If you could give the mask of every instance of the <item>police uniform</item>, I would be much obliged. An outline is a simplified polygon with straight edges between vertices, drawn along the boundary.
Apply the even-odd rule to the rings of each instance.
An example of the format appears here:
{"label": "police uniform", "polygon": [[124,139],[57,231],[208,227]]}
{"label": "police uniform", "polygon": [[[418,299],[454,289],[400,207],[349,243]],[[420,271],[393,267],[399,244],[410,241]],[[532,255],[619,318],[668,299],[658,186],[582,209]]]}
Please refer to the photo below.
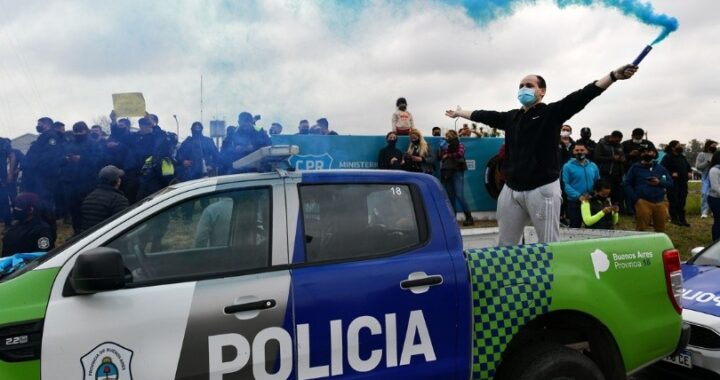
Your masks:
{"label": "police uniform", "polygon": [[52,230],[48,224],[39,219],[34,218],[28,221],[18,223],[11,226],[6,232],[3,241],[2,257],[9,256],[18,253],[28,253],[42,251],[48,251],[55,247],[55,239]]}

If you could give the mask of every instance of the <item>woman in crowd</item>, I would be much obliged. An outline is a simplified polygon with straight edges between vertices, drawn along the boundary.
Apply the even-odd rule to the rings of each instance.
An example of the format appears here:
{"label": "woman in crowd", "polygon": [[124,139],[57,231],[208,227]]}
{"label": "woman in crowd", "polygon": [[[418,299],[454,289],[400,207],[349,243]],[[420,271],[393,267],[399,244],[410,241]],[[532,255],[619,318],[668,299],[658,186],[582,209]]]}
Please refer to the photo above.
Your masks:
{"label": "woman in crowd", "polygon": [[387,146],[380,150],[378,157],[378,169],[401,169],[401,162],[403,154],[400,150],[396,148],[397,136],[395,132],[389,132],[386,136],[386,140]]}
{"label": "woman in crowd", "polygon": [[435,160],[429,146],[422,136],[421,132],[414,128],[410,133],[410,142],[407,150],[403,157],[401,165],[404,170],[414,172],[420,172],[433,175],[434,169],[434,164]]}
{"label": "woman in crowd", "polygon": [[670,141],[665,149],[666,154],[661,161],[661,165],[671,174],[673,186],[667,190],[667,195],[669,206],[669,211],[671,219],[671,223],[680,226],[690,227],[690,224],[686,221],[685,209],[688,193],[688,181],[692,174],[692,169],[684,154],[685,146],[676,140]]}
{"label": "woman in crowd", "polygon": [[713,241],[717,241],[720,237],[720,152],[716,151],[713,155],[710,162],[708,175],[704,181],[707,185],[708,189],[708,195],[707,199],[709,207],[713,215],[712,236]]}
{"label": "woman in crowd", "polygon": [[441,180],[446,190],[449,199],[455,213],[457,213],[456,204],[459,203],[464,213],[465,217],[464,226],[472,226],[474,222],[468,206],[464,196],[464,173],[467,168],[464,155],[464,146],[459,140],[458,134],[453,130],[449,130],[445,135],[448,144],[440,150],[441,168]]}
{"label": "woman in crowd", "polygon": [[707,197],[709,189],[705,186],[710,167],[710,162],[714,153],[717,149],[717,142],[709,139],[705,143],[703,151],[698,154],[696,160],[696,168],[702,172],[702,182],[703,184],[701,194],[701,218],[707,218],[709,213],[709,206],[707,201]]}

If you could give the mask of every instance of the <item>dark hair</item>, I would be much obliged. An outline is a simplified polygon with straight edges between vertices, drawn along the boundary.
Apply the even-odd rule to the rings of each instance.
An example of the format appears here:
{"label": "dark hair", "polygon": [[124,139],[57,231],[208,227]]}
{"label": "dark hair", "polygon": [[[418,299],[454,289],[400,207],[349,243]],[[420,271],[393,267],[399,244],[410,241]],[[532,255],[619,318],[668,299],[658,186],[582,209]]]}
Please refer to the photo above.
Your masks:
{"label": "dark hair", "polygon": [[636,128],[632,131],[631,136],[643,136],[644,138],[645,133],[643,129],[641,128]]}
{"label": "dark hair", "polygon": [[622,138],[623,136],[622,132],[616,130],[615,132],[614,130],[611,134],[612,137]]}
{"label": "dark hair", "polygon": [[716,151],[713,155],[710,162],[710,168],[711,168],[717,165],[720,165],[720,151]]}
{"label": "dark hair", "polygon": [[118,124],[123,123],[129,126],[131,125],[131,121],[127,118],[122,118],[117,121]]}
{"label": "dark hair", "polygon": [[321,118],[317,120],[317,122],[318,126],[327,127],[329,126],[328,120],[325,118]]}
{"label": "dark hair", "polygon": [[78,121],[80,122],[76,122],[73,126],[72,129],[74,133],[81,133],[86,132],[88,131],[88,127],[86,123],[83,121]]}
{"label": "dark hair", "polygon": [[390,135],[393,134],[397,136],[396,132],[391,132],[393,131],[389,132],[386,134],[386,141]]}
{"label": "dark hair", "polygon": [[667,153],[671,153],[674,149],[679,143],[679,141],[677,140],[671,140],[667,145],[664,150]]}
{"label": "dark hair", "polygon": [[299,125],[304,123],[309,124],[308,120],[304,119],[300,121],[299,124]]}
{"label": "dark hair", "polygon": [[611,184],[608,180],[602,179],[598,179],[594,184],[593,189],[596,193],[597,192],[604,189],[612,189],[612,185]]}
{"label": "dark hair", "polygon": [[587,146],[586,143],[585,143],[581,141],[575,141],[573,145],[575,146],[573,147],[581,146],[586,148],[587,150]]}
{"label": "dark hair", "polygon": [[398,98],[396,102],[396,106],[400,106],[400,104],[404,104],[407,105],[407,102],[405,98],[403,97],[399,97],[401,98]]}
{"label": "dark hair", "polygon": [[197,121],[196,121],[192,123],[191,128],[192,130],[192,128],[199,127],[201,129],[203,129],[204,128],[201,122]]}
{"label": "dark hair", "polygon": [[152,126],[152,123],[149,118],[143,117],[138,120],[138,124],[141,126]]}
{"label": "dark hair", "polygon": [[538,81],[538,86],[543,89],[546,89],[546,82],[544,78],[542,76],[535,74],[536,77]]}
{"label": "dark hair", "polygon": [[153,120],[153,122],[157,124],[158,122],[159,124],[159,119],[157,115],[153,114],[148,114],[149,118]]}
{"label": "dark hair", "polygon": [[39,119],[38,118],[38,122],[44,124],[53,125],[53,123],[54,123],[52,119],[48,117],[43,117]]}
{"label": "dark hair", "polygon": [[437,126],[436,126],[432,128],[432,131],[439,130],[441,131],[441,128]]}
{"label": "dark hair", "polygon": [[53,128],[58,129],[66,126],[65,125],[63,122],[57,121],[55,123],[51,122]]}
{"label": "dark hair", "polygon": [[713,140],[709,139],[707,140],[706,140],[703,148],[703,152],[709,152],[710,147],[714,144],[717,144],[717,142]]}

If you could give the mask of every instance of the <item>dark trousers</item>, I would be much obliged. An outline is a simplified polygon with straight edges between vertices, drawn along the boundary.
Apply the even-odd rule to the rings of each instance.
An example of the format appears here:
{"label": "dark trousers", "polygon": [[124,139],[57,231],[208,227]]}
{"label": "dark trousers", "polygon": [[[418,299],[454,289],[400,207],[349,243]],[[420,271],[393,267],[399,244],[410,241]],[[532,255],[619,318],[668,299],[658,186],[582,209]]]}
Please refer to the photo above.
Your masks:
{"label": "dark trousers", "polygon": [[442,181],[453,209],[453,211],[457,213],[456,204],[459,203],[467,219],[471,215],[469,207],[464,196],[464,172],[460,171],[455,171],[446,176],[443,176]]}
{"label": "dark trousers", "polygon": [[709,207],[713,214],[714,221],[712,227],[712,237],[713,241],[717,241],[720,237],[720,198],[716,198],[708,195],[707,199]]}
{"label": "dark trousers", "polygon": [[686,222],[685,209],[688,192],[688,183],[684,181],[678,181],[673,184],[672,188],[668,189],[667,194],[669,205],[669,211],[671,220],[679,222]]}
{"label": "dark trousers", "polygon": [[611,183],[611,195],[612,203],[618,205],[621,213],[626,214],[632,214],[633,210],[627,208],[625,202],[624,189],[622,184],[623,178],[622,174],[614,174],[610,174],[604,175],[601,177]]}
{"label": "dark trousers", "polygon": [[126,170],[125,174],[122,178],[121,183],[121,190],[131,205],[135,203],[138,200],[137,197],[140,185],[140,173],[137,172],[137,170]]}
{"label": "dark trousers", "polygon": [[82,230],[82,225],[81,208],[84,198],[92,191],[92,187],[87,186],[82,189],[74,186],[65,186],[64,202],[67,209],[67,213],[70,217],[74,234],[79,234]]}
{"label": "dark trousers", "polygon": [[569,226],[572,228],[580,228],[582,225],[581,206],[581,202],[578,200],[568,200],[567,205],[566,212],[569,219]]}
{"label": "dark trousers", "polygon": [[6,186],[0,186],[0,217],[6,228],[9,227],[12,221],[11,204],[11,199],[10,188],[11,184]]}

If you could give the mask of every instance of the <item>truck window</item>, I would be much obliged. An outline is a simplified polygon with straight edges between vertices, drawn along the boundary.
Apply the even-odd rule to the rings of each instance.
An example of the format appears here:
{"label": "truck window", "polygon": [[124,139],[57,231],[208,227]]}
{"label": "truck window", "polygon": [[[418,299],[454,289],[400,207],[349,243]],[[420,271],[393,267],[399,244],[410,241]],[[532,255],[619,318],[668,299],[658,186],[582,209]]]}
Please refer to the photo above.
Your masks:
{"label": "truck window", "polygon": [[336,184],[331,185],[306,185],[300,187],[306,246],[306,261],[311,262],[364,258],[400,252],[421,244],[426,237],[427,233],[418,228],[418,214],[411,189],[408,185],[383,184]]}
{"label": "truck window", "polygon": [[107,246],[117,249],[122,253],[125,264],[132,274],[134,283],[192,277],[264,268],[269,266],[271,248],[270,223],[271,192],[269,188],[260,188],[220,193],[188,200],[166,209],[133,227],[111,242]]}

